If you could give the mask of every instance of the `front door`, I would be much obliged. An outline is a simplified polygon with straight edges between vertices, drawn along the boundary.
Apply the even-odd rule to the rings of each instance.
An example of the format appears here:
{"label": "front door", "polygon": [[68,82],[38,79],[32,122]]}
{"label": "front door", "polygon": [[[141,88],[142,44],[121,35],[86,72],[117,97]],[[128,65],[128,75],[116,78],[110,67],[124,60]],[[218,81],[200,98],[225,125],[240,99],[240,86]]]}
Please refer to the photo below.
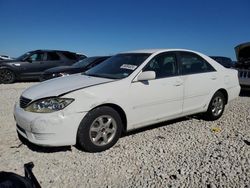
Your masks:
{"label": "front door", "polygon": [[131,106],[129,112],[128,124],[132,126],[128,129],[136,128],[169,119],[175,118],[182,113],[183,95],[183,82],[178,74],[178,70],[176,58],[175,54],[171,52],[166,52],[168,53],[163,53],[156,56],[148,63],[142,71],[155,71],[156,75],[156,79],[152,80],[144,81],[132,82],[129,89],[129,98]]}
{"label": "front door", "polygon": [[23,61],[20,68],[21,70],[21,74],[20,72],[21,77],[26,78],[33,78],[40,74],[41,72],[41,68],[43,67],[43,63],[45,59],[45,53],[43,52],[35,52],[25,59],[24,62]]}

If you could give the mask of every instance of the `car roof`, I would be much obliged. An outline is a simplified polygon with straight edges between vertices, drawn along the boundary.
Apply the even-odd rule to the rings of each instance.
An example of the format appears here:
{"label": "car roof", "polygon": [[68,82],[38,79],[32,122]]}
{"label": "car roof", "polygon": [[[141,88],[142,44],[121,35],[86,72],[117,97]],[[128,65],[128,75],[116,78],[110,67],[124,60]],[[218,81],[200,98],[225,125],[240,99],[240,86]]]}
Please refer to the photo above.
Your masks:
{"label": "car roof", "polygon": [[[69,51],[63,50],[56,50],[42,49],[37,49],[39,50],[28,51],[31,52],[68,52],[77,54],[77,53]],[[83,55],[82,53],[81,55]]]}
{"label": "car roof", "polygon": [[86,58],[106,58],[107,57],[108,58],[112,56],[90,56]]}
{"label": "car roof", "polygon": [[231,59],[229,57],[221,56],[210,56],[208,57],[215,58],[224,58]]}
{"label": "car roof", "polygon": [[198,53],[196,52],[191,50],[183,49],[141,49],[143,50],[138,50],[123,52],[121,53],[149,53],[153,54],[154,53],[158,53],[170,51],[182,51],[191,52]]}

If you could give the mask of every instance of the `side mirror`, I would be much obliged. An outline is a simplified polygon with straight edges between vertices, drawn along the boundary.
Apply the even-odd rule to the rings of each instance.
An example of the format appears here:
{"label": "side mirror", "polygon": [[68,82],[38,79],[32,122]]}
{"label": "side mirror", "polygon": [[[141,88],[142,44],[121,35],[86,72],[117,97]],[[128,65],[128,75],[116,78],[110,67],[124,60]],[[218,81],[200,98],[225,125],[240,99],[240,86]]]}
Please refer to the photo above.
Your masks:
{"label": "side mirror", "polygon": [[137,80],[138,81],[143,81],[152,80],[156,78],[156,76],[155,71],[144,71],[146,72],[142,72],[138,75]]}

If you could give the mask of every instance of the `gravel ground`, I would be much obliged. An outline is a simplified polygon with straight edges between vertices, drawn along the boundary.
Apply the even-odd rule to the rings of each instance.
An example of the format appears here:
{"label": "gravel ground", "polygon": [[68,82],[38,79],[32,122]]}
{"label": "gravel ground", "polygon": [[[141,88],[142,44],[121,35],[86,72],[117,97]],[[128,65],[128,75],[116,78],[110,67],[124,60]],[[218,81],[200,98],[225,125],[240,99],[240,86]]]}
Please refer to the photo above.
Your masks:
{"label": "gravel ground", "polygon": [[29,144],[22,144],[17,137],[13,115],[13,106],[23,90],[36,83],[15,83],[17,84],[6,85],[0,84],[0,167],[0,171],[11,171],[23,175],[23,164],[32,161],[36,164],[33,170],[42,187],[212,187],[250,187],[250,94],[248,93],[231,102],[227,107],[222,118],[214,122],[209,122],[193,117],[180,119],[155,125],[148,128],[131,133],[121,138],[113,148],[101,153],[88,153],[80,151],[76,147],[48,148],[37,147]]}

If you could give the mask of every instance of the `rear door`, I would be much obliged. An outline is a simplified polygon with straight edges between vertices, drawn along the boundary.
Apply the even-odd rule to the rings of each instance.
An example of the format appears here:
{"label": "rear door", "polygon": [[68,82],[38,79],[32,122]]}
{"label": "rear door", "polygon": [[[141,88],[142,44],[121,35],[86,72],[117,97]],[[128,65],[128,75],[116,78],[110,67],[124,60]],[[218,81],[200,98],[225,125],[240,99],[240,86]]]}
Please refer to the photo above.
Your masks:
{"label": "rear door", "polygon": [[42,63],[42,64],[40,68],[40,73],[41,73],[50,68],[56,67],[58,66],[62,66],[63,64],[63,62],[61,58],[57,53],[58,52],[47,52],[45,58],[45,59]]}
{"label": "rear door", "polygon": [[206,103],[211,92],[213,92],[216,87],[218,76],[216,70],[205,60],[200,56],[194,53],[190,52],[179,52],[178,57],[182,73],[182,78],[184,82],[184,93],[183,114],[189,114],[199,112],[206,108]]}
{"label": "rear door", "polygon": [[63,62],[65,66],[69,66],[73,64],[78,61],[79,61],[79,57],[74,53],[65,51],[66,52],[61,52],[61,54],[64,58],[63,57]]}

